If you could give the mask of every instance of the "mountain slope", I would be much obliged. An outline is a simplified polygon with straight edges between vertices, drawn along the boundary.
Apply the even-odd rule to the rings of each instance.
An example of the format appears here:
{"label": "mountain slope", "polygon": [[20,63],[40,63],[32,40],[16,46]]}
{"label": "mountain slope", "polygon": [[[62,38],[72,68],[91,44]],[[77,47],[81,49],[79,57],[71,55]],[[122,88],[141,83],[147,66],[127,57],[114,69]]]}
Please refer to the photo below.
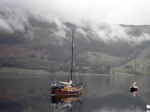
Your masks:
{"label": "mountain slope", "polygon": [[149,69],[150,52],[149,54],[150,36],[149,25],[143,25],[139,26],[131,25],[105,24],[101,24],[97,25],[89,22],[85,22],[81,25],[75,25],[71,23],[65,22],[48,13],[47,15],[43,13],[43,14],[32,11],[28,11],[21,9],[19,10],[14,8],[10,8],[10,10],[4,9],[1,8],[0,13],[0,63],[1,67],[5,66],[10,67],[15,67],[35,69],[44,69],[52,72],[59,71],[68,71],[70,66],[71,49],[71,44],[72,28],[75,28],[75,38],[74,42],[75,46],[75,57],[79,67],[82,68],[82,72],[105,73],[109,73],[112,67],[124,66],[130,63],[134,58],[139,56],[140,60],[146,60],[147,62],[145,70]]}

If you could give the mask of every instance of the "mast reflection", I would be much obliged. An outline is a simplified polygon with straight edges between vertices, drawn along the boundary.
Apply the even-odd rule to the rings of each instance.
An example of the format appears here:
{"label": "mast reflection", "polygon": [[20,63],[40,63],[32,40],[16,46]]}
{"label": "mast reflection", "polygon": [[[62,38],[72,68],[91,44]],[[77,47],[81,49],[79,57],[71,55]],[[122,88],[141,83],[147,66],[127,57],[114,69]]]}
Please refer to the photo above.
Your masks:
{"label": "mast reflection", "polygon": [[136,107],[135,106],[136,98],[135,100],[136,96],[138,90],[134,89],[131,90],[130,88],[130,91],[133,95],[133,112],[135,112]]}
{"label": "mast reflection", "polygon": [[55,96],[51,96],[51,104],[55,107],[53,108],[63,109],[61,108],[65,108],[69,111],[67,112],[80,112],[82,106],[83,100],[82,101],[82,96],[78,96],[74,95],[76,96],[72,95],[71,96],[65,95],[53,95]]}

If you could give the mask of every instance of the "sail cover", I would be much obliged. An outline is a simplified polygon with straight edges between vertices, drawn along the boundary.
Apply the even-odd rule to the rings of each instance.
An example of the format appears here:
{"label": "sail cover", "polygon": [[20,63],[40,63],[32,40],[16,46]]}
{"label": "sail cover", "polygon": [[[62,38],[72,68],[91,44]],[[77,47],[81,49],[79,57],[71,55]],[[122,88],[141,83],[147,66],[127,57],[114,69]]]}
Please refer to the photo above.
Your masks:
{"label": "sail cover", "polygon": [[72,80],[68,81],[70,82],[66,82],[58,81],[59,83],[65,86],[71,86],[72,84]]}

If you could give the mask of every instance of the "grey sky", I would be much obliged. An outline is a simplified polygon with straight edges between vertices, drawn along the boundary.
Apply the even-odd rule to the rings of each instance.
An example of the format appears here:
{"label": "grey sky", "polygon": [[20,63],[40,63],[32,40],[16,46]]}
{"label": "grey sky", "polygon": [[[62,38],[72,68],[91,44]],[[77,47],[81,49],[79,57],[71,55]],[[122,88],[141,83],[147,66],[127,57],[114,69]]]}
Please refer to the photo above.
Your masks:
{"label": "grey sky", "polygon": [[0,4],[4,6],[9,5],[31,9],[37,9],[43,11],[47,11],[58,17],[60,19],[77,24],[79,24],[85,21],[89,21],[95,23],[110,23],[125,24],[142,25],[149,24],[150,26],[150,0],[31,0],[1,0],[0,3]]}

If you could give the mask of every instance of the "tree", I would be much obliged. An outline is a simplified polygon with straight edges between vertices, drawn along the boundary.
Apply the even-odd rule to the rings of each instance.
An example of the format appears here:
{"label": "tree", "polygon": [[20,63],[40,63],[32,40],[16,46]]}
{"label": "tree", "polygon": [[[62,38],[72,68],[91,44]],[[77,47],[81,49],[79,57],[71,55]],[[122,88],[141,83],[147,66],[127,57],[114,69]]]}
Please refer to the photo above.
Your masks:
{"label": "tree", "polygon": [[125,68],[132,68],[132,66],[130,65],[126,65]]}
{"label": "tree", "polygon": [[111,68],[110,64],[107,64],[106,67],[107,73],[110,74],[110,70]]}

